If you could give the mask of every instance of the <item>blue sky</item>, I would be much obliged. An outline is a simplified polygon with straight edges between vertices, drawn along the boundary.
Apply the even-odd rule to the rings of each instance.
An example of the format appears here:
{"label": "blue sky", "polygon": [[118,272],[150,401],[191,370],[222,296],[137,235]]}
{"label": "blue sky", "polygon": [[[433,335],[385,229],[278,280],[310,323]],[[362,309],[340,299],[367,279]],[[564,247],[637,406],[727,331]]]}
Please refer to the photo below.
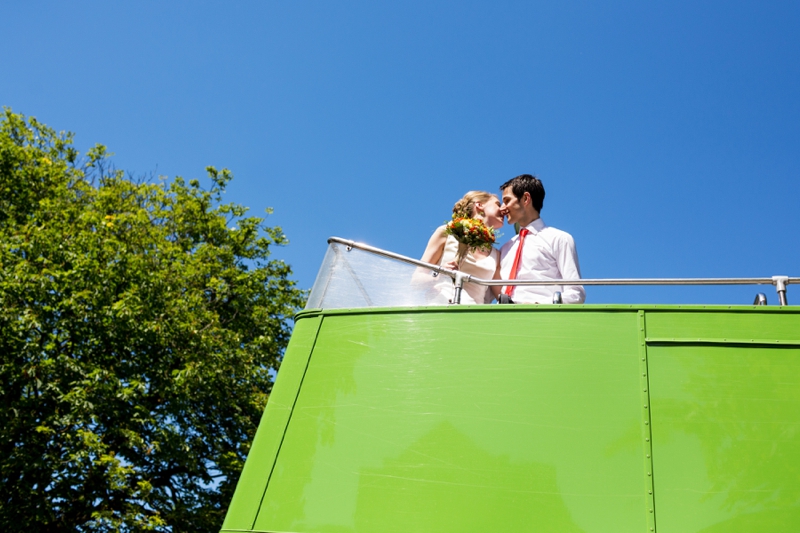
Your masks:
{"label": "blue sky", "polygon": [[[420,256],[431,232],[448,218],[453,203],[470,188],[496,191],[499,184],[520,173],[537,173],[547,190],[543,219],[575,236],[584,278],[800,276],[800,182],[800,4],[796,2],[254,2],[30,2],[4,5],[4,30],[0,35],[0,103],[58,129],[74,131],[81,151],[101,142],[113,152],[116,166],[134,173],[203,178],[205,165],[230,168],[234,174],[226,199],[249,206],[253,215],[273,206],[269,224],[282,226],[292,243],[274,254],[292,265],[300,286],[310,289],[330,235],[355,239],[411,256]],[[589,288],[587,303],[751,303],[756,292],[766,292],[771,303],[778,301],[772,287],[686,288]],[[800,288],[789,289],[790,303],[800,303]]]}

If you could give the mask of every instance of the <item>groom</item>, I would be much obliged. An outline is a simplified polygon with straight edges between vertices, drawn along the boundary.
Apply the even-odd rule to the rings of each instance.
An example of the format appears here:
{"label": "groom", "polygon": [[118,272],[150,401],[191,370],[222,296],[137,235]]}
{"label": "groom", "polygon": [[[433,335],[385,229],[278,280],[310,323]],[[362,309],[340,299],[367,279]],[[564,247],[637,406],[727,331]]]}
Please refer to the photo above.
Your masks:
{"label": "groom", "polygon": [[[541,181],[532,175],[522,174],[501,185],[502,199],[501,213],[508,217],[508,224],[519,224],[520,233],[501,247],[500,275],[502,279],[541,280],[580,279],[580,272],[577,254],[573,238],[568,233],[546,225],[540,217],[545,191]],[[498,299],[501,303],[505,300],[511,303],[552,303],[555,291],[562,291],[562,303],[584,303],[585,291],[581,285],[556,286],[504,286]]]}

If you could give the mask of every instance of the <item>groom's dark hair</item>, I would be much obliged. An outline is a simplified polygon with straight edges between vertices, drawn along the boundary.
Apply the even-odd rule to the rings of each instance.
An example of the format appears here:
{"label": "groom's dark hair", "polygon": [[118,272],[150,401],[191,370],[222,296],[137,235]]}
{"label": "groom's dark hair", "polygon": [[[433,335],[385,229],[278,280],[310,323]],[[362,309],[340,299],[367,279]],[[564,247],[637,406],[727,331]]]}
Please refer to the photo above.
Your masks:
{"label": "groom's dark hair", "polygon": [[537,212],[541,212],[545,195],[545,190],[541,181],[535,176],[528,174],[524,174],[515,177],[500,186],[501,192],[508,187],[511,187],[513,194],[517,199],[521,199],[524,193],[528,192],[531,198],[533,207]]}

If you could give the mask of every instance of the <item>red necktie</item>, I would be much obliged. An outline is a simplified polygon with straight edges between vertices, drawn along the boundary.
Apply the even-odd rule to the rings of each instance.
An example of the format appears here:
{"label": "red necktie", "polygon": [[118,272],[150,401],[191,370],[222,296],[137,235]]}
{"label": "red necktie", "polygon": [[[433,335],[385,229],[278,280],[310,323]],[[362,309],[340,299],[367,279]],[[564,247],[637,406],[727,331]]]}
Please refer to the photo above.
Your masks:
{"label": "red necktie", "polygon": [[[520,230],[518,244],[518,246],[515,257],[509,277],[510,281],[516,279],[520,266],[523,247],[525,237],[530,231],[525,228]],[[510,297],[513,293],[515,286],[513,285],[507,285],[503,292]]]}

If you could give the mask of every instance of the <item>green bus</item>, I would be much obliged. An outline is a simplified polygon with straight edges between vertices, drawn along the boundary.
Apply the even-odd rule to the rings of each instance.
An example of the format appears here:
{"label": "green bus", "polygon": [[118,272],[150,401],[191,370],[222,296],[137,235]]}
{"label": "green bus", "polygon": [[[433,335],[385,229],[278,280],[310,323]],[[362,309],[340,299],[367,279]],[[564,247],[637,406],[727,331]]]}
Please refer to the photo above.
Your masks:
{"label": "green bus", "polygon": [[[453,278],[454,285],[487,280],[456,279],[453,273],[356,243],[333,238],[307,308],[297,316],[293,335],[222,529],[226,532],[281,532],[358,533],[460,532],[715,533],[800,531],[800,308],[786,305],[424,305],[427,289],[413,283],[420,269]],[[773,283],[786,303],[786,285],[800,282],[799,278],[774,278],[686,280],[682,283]],[[614,280],[581,280],[586,285],[614,284]],[[642,284],[676,283],[681,280],[637,280]]]}

